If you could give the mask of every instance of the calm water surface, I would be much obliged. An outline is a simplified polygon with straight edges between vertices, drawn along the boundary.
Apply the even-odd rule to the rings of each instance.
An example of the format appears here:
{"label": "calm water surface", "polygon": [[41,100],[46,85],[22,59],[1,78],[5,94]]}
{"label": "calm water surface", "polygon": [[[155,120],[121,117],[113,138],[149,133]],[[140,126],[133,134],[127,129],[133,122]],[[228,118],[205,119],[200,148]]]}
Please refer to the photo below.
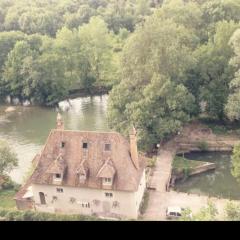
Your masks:
{"label": "calm water surface", "polygon": [[[56,109],[52,108],[36,107],[16,107],[16,111],[11,113],[5,113],[4,110],[8,107],[5,105],[0,105],[0,139],[7,140],[16,152],[19,159],[19,167],[12,171],[11,175],[14,180],[21,183],[25,176],[31,165],[31,161],[36,154],[40,151],[51,129],[55,128],[56,120]],[[72,106],[69,110],[62,113],[65,125],[65,129],[74,130],[108,130],[107,120],[106,119],[107,101],[108,95],[103,96],[87,97],[70,100]],[[61,101],[60,105],[63,109],[69,103]]]}
{"label": "calm water surface", "polygon": [[195,153],[185,154],[186,158],[199,161],[205,161],[212,162],[216,163],[216,170],[191,177],[183,183],[179,182],[176,184],[175,189],[184,192],[194,193],[198,194],[215,196],[219,197],[235,199],[240,199],[240,184],[236,180],[231,174],[231,153],[213,152],[208,153]]}

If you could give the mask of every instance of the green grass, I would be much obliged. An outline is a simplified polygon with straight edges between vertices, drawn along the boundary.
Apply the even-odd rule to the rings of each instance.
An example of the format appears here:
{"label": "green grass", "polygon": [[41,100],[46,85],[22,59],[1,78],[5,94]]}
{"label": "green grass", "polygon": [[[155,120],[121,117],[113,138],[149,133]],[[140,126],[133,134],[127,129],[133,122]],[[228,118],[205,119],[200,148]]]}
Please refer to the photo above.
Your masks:
{"label": "green grass", "polygon": [[15,194],[16,194],[15,190],[11,189],[9,190],[0,190],[0,208],[12,209],[16,207],[15,201],[13,199]]}
{"label": "green grass", "polygon": [[173,167],[173,171],[178,172],[182,172],[184,170],[188,169],[192,169],[199,166],[203,164],[203,162],[192,160],[187,159],[179,156],[176,156],[174,159],[172,167]]}
{"label": "green grass", "polygon": [[151,158],[147,158],[147,166],[151,168],[155,167],[157,159],[157,158],[158,157],[154,156]]}

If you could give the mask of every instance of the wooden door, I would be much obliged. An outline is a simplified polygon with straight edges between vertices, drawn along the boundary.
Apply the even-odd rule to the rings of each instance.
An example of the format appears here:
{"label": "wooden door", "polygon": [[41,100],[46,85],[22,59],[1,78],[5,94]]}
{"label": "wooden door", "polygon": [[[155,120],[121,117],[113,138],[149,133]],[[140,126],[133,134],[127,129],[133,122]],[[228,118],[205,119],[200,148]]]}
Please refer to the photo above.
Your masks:
{"label": "wooden door", "polygon": [[43,206],[44,205],[46,204],[45,194],[43,192],[39,192],[40,202]]}

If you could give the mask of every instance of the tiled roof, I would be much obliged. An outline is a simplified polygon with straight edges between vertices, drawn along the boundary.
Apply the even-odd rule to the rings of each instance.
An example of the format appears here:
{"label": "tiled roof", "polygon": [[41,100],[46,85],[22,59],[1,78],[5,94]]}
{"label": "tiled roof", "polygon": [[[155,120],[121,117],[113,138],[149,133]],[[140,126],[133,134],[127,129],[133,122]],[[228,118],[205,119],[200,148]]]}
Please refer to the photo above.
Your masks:
{"label": "tiled roof", "polygon": [[[63,179],[62,186],[82,187],[102,189],[101,178],[104,174],[109,175],[114,174],[113,190],[128,191],[137,191],[146,163],[145,158],[140,155],[139,158],[139,169],[136,168],[130,156],[130,146],[128,140],[126,139],[120,134],[116,132],[101,132],[79,131],[74,131],[55,129],[51,131],[44,148],[43,149],[39,159],[38,164],[31,178],[31,183],[40,184],[48,184],[53,185],[51,171],[61,168],[62,165],[55,161],[59,158],[60,152],[66,166],[66,170]],[[84,184],[78,181],[79,171],[83,172],[88,170],[88,177]],[[111,143],[111,150],[105,151],[105,144]],[[87,150],[83,148],[83,143],[88,143]],[[63,150],[61,147],[61,142],[65,142]]]}

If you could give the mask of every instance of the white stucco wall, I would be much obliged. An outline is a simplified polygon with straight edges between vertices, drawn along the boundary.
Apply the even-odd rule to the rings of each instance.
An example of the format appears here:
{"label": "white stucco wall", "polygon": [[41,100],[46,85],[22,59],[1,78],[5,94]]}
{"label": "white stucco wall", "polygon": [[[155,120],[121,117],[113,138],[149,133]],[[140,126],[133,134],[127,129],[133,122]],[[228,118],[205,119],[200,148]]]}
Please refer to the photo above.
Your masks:
{"label": "white stucco wall", "polygon": [[[116,191],[97,189],[82,188],[66,187],[47,185],[43,185],[33,184],[32,187],[35,202],[36,206],[36,210],[40,211],[55,212],[59,212],[71,214],[83,214],[87,215],[91,214],[96,213],[100,214],[106,212],[106,209],[109,209],[109,212],[130,218],[135,219],[138,217],[138,212],[139,206],[141,202],[145,187],[145,170],[144,172],[137,192]],[[45,193],[46,205],[40,205],[40,201],[39,192]],[[82,201],[90,204],[90,208],[86,208],[81,206]],[[114,209],[113,204],[114,200],[115,201],[119,202],[119,206]],[[105,192],[113,193],[113,197],[106,197]],[[57,192],[56,188],[63,188],[63,193]],[[75,198],[76,202],[71,204],[70,198]],[[58,198],[56,201],[52,202],[53,196],[55,196]],[[94,200],[99,200],[99,205],[94,204]]]}
{"label": "white stucco wall", "polygon": [[138,211],[139,210],[140,204],[141,204],[145,189],[146,189],[146,179],[145,170],[144,170],[139,186],[138,190],[139,191],[135,192],[135,200]]}

